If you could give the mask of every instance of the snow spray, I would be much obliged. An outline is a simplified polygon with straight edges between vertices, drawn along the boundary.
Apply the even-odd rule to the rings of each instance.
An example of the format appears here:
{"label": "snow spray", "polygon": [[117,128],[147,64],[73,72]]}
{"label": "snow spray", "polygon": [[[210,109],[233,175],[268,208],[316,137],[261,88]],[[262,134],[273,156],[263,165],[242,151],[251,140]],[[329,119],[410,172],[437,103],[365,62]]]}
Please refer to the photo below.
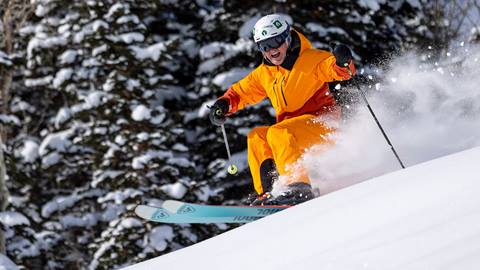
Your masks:
{"label": "snow spray", "polygon": [[[366,91],[371,105],[390,138],[395,143],[395,147],[407,167],[423,162],[480,145],[480,78],[480,47],[467,48],[462,42],[456,49],[446,53],[437,61],[427,61],[430,57],[428,51],[421,55],[410,53],[395,58],[385,67],[372,67],[363,71],[368,81],[361,85]],[[299,162],[307,170],[313,187],[323,194],[399,169],[398,164],[384,140],[367,109],[359,98],[353,109],[354,113],[344,120],[336,133],[332,135],[335,142],[333,148],[317,145],[308,150]],[[345,88],[339,90],[355,93],[356,89]]]}

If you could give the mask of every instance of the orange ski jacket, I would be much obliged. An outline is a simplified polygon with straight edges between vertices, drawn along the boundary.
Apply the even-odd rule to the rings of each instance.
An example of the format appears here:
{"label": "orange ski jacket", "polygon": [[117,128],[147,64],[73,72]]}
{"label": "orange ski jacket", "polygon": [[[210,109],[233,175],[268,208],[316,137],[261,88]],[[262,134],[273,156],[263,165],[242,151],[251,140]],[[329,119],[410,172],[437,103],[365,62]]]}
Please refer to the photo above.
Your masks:
{"label": "orange ski jacket", "polygon": [[[228,99],[230,106],[228,114],[232,114],[250,104],[255,104],[268,97],[276,112],[277,122],[290,118],[305,114],[317,115],[323,112],[327,112],[334,108],[336,103],[326,83],[337,80],[341,80],[345,78],[335,64],[336,58],[329,52],[312,48],[311,42],[302,34],[292,29],[292,42],[285,61],[279,66],[275,66],[266,60],[244,78],[232,85],[222,97]],[[355,68],[352,62],[351,67]]]}

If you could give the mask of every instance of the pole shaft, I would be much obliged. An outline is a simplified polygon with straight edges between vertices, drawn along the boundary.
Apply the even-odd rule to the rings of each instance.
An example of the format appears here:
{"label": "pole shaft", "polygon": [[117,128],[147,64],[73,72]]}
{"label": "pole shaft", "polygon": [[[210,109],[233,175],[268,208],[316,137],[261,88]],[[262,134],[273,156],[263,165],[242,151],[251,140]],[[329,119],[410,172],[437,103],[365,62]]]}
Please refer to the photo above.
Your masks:
{"label": "pole shaft", "polygon": [[[402,161],[396,151],[393,145],[389,139],[387,135],[379,121],[369,103],[365,95],[361,89],[359,85],[358,81],[354,80],[354,84],[355,84],[363,99],[366,104],[368,109],[370,113],[373,117],[376,123],[383,135],[400,165],[404,170],[406,168],[405,167]],[[347,68],[351,76],[353,78],[353,74],[348,66],[347,67]]]}
{"label": "pole shaft", "polygon": [[229,146],[227,137],[224,124],[223,125],[222,123],[221,128],[223,135],[225,144],[227,151],[229,161],[231,161],[230,147]]}

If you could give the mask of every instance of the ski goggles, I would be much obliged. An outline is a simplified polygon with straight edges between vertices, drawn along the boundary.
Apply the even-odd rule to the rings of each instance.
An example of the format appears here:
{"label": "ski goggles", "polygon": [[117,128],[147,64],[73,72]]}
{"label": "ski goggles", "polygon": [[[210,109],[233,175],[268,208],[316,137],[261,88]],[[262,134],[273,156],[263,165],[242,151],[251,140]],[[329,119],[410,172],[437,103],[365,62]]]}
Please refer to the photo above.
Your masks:
{"label": "ski goggles", "polygon": [[276,49],[283,45],[290,36],[290,32],[291,31],[287,30],[281,34],[277,36],[260,41],[256,43],[258,48],[261,52],[267,52],[272,49]]}

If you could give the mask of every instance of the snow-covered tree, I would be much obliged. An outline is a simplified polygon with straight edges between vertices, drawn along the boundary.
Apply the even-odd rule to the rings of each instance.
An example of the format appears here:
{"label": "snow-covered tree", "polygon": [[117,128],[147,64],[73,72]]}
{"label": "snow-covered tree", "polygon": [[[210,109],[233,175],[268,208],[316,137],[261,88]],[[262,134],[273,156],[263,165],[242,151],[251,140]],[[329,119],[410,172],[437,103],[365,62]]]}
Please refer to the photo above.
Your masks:
{"label": "snow-covered tree", "polygon": [[[16,138],[16,143],[22,147],[12,158],[12,177],[17,180],[14,185],[15,199],[25,198],[25,204],[13,204],[14,209],[33,221],[36,230],[27,227],[11,236],[10,241],[19,245],[9,245],[9,251],[27,266],[34,257],[37,265],[49,265],[54,268],[66,265],[76,268],[109,269],[128,262],[136,261],[193,243],[219,231],[218,227],[195,229],[175,228],[176,236],[160,239],[158,231],[174,230],[170,225],[158,228],[131,216],[134,206],[139,203],[154,203],[163,199],[174,198],[195,201],[209,195],[204,183],[198,183],[195,174],[198,169],[191,155],[188,136],[182,124],[182,103],[187,94],[186,85],[179,83],[192,66],[185,62],[192,51],[193,39],[188,44],[180,35],[160,36],[151,30],[155,12],[168,10],[168,5],[130,1],[91,1],[69,3],[67,9],[61,2],[46,1],[40,2],[31,25],[22,29],[22,34],[28,41],[25,70],[25,87],[15,97],[13,105],[17,114],[26,125],[26,132]],[[182,31],[189,25],[172,24],[170,28]],[[21,179],[25,179],[25,188],[20,188]],[[42,256],[50,260],[38,263]],[[150,232],[151,238],[143,238]]]}

